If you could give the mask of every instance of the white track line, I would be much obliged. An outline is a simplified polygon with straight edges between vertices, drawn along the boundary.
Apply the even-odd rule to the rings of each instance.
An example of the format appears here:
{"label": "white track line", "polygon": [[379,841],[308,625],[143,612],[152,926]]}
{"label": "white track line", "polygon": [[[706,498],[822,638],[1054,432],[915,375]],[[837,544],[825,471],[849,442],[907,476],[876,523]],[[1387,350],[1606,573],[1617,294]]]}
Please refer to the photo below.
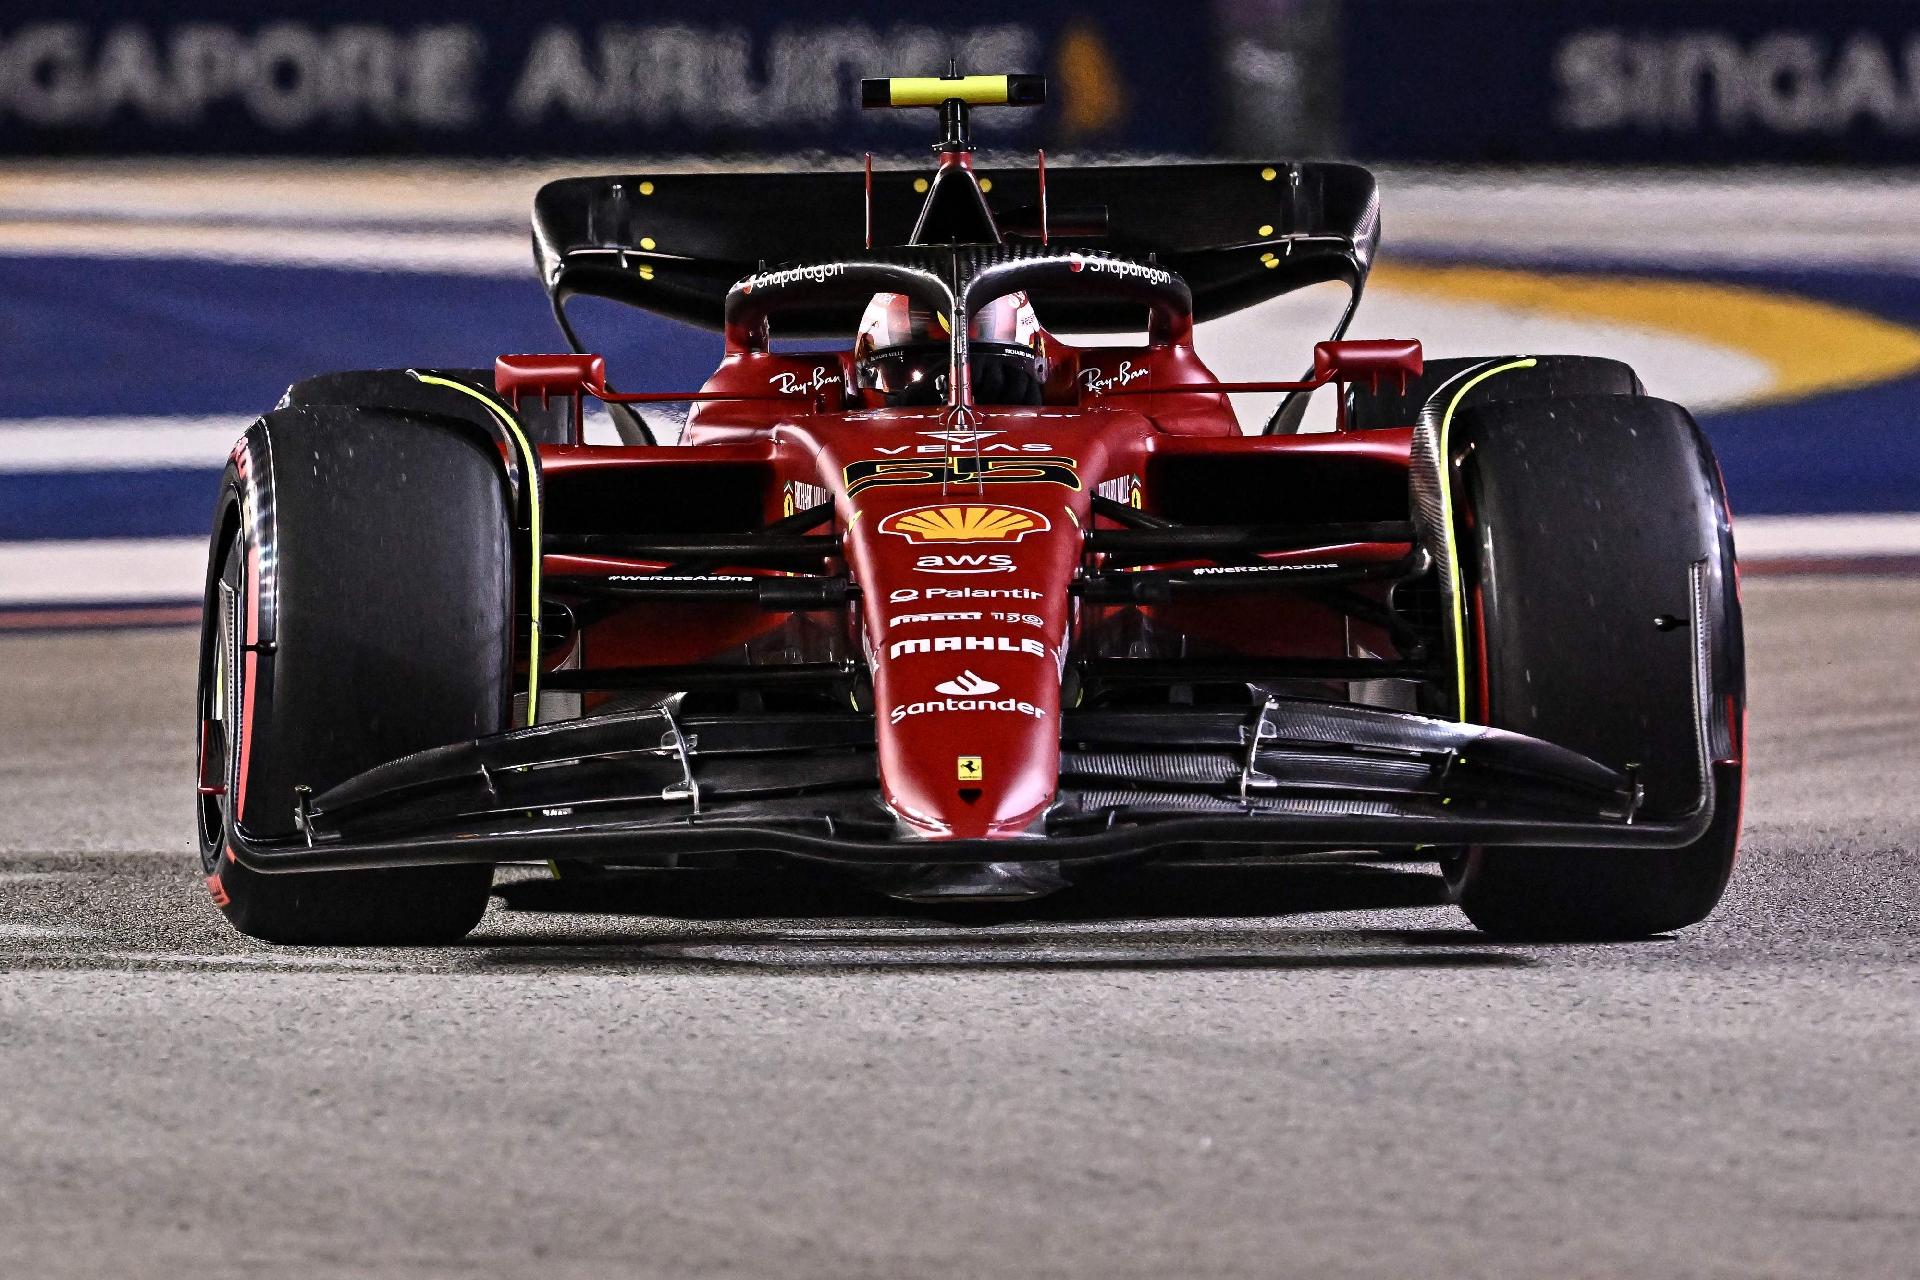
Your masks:
{"label": "white track line", "polygon": [[0,421],[0,473],[211,468],[220,466],[249,423],[244,415],[204,417],[46,418]]}
{"label": "white track line", "polygon": [[1823,558],[1853,558],[1920,555],[1920,513],[1735,517],[1734,527],[1737,552],[1742,562],[1761,562],[1773,559]]}
{"label": "white track line", "polygon": [[0,940],[47,941],[91,939],[100,936],[97,932],[79,927],[38,925],[31,923],[0,920]]}
{"label": "white track line", "polygon": [[526,233],[477,232],[466,234],[397,230],[307,230],[267,226],[222,228],[202,226],[125,227],[106,223],[19,223],[0,226],[0,253],[39,256],[78,256],[94,258],[173,258],[267,266],[326,267],[394,272],[415,271],[535,279],[535,267]]}
{"label": "white track line", "polygon": [[218,953],[210,954],[104,950],[70,951],[24,949],[10,952],[0,950],[0,971],[24,964],[53,964],[82,969],[107,969],[121,965],[145,967],[183,967],[209,969],[277,969],[312,972],[326,970],[365,971],[423,968],[414,953],[391,958],[326,956],[307,953]]}
{"label": "white track line", "polygon": [[[582,172],[627,173],[794,168],[793,159],[768,158],[690,165],[686,158],[523,164],[276,162],[14,162],[0,173],[0,251],[342,263],[532,275],[524,222],[541,181]],[[1555,256],[1637,262],[1731,265],[1866,263],[1920,269],[1920,177],[1904,172],[1858,176],[1807,170],[1759,170],[1728,177],[1653,170],[1498,172],[1388,167],[1379,172],[1389,229],[1386,249]],[[298,225],[304,219],[323,219],[332,226]]]}
{"label": "white track line", "polygon": [[[12,474],[174,469],[218,469],[253,420],[253,415],[237,414],[206,416],[102,416],[0,420],[0,474]],[[620,438],[609,416],[597,405],[585,416],[586,441],[591,444],[619,444]],[[677,425],[667,414],[656,412],[650,419],[667,443],[675,437]]]}
{"label": "white track line", "polygon": [[206,538],[59,540],[0,543],[0,606],[108,602],[197,600],[202,594],[208,545]]}
{"label": "white track line", "polygon": [[[0,606],[96,603],[197,601],[202,591],[207,542],[200,538],[43,541],[0,543]],[[1755,565],[1775,560],[1844,559],[1920,556],[1920,513],[1884,515],[1759,516],[1736,519],[1736,541],[1741,560]]]}

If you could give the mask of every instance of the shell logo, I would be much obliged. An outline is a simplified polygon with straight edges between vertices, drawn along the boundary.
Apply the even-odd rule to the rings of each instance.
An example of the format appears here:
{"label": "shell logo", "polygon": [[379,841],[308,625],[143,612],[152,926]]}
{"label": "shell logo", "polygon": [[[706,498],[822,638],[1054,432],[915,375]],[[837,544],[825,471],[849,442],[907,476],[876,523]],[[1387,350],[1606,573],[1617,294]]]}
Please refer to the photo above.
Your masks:
{"label": "shell logo", "polygon": [[936,505],[915,508],[885,517],[878,525],[879,531],[901,536],[911,543],[1017,543],[1029,533],[1048,531],[1051,525],[1046,517],[1029,509],[994,505]]}

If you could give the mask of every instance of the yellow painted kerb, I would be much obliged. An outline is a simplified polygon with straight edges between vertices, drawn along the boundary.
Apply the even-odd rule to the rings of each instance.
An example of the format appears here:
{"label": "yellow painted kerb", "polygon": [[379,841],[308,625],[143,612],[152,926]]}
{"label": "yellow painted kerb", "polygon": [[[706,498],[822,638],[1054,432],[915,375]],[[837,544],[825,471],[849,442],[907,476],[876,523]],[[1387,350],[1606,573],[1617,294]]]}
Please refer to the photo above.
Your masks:
{"label": "yellow painted kerb", "polygon": [[1800,295],[1712,281],[1621,275],[1594,275],[1472,266],[1381,265],[1369,283],[1386,291],[1498,305],[1509,308],[1672,333],[1748,355],[1764,364],[1771,375],[1765,392],[1742,403],[1787,401],[1886,381],[1920,371],[1920,331],[1862,311]]}

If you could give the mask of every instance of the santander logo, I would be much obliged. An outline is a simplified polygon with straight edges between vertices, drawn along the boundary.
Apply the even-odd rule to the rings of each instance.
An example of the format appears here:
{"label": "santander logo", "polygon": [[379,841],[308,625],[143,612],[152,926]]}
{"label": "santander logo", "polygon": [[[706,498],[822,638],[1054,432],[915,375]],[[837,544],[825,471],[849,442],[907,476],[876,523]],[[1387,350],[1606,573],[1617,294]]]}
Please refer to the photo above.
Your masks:
{"label": "santander logo", "polygon": [[935,686],[937,692],[951,696],[962,697],[976,697],[988,695],[1000,691],[1000,686],[977,675],[969,670],[965,670],[954,679],[940,683]]}

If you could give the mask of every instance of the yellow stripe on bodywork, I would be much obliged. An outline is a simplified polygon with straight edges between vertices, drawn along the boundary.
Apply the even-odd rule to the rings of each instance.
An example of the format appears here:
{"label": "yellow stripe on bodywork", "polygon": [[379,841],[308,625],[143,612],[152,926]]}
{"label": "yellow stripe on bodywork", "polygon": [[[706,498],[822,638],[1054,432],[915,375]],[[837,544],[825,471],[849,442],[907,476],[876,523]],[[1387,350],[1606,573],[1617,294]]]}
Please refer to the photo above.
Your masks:
{"label": "yellow stripe on bodywork", "polygon": [[1464,604],[1460,581],[1460,563],[1451,495],[1449,435],[1453,415],[1464,396],[1480,383],[1503,372],[1534,367],[1537,362],[1532,358],[1524,358],[1486,369],[1466,380],[1449,400],[1441,418],[1436,445],[1436,464],[1441,472],[1437,478],[1441,498],[1442,520],[1447,556],[1454,580],[1452,595],[1452,621],[1456,672],[1457,722],[1466,723],[1466,650],[1464,636]]}
{"label": "yellow stripe on bodywork", "polygon": [[452,380],[416,372],[414,376],[423,383],[454,389],[479,401],[511,436],[523,457],[530,498],[530,607],[529,671],[527,695],[527,723],[529,728],[538,722],[538,686],[541,645],[542,506],[537,458],[527,437],[509,412],[495,401],[474,388]]}

